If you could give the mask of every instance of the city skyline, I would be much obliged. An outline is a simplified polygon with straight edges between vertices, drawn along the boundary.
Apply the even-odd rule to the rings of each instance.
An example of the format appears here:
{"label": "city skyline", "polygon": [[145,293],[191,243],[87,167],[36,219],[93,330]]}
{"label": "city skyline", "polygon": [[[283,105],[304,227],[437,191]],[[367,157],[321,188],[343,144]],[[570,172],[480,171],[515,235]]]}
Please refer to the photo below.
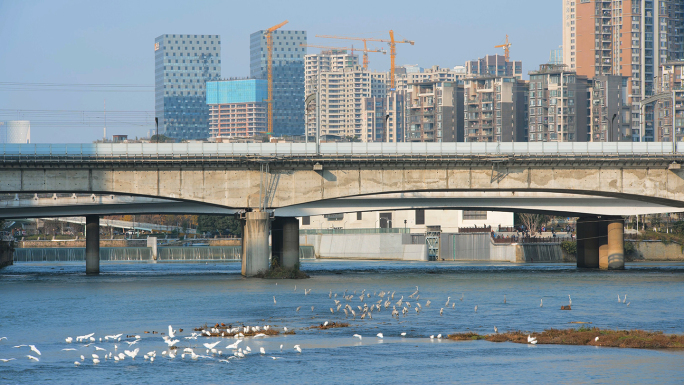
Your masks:
{"label": "city skyline", "polygon": [[[0,93],[1,120],[26,119],[26,110],[93,112],[103,111],[106,98],[108,112],[108,134],[127,134],[131,137],[146,135],[153,128],[154,102],[154,38],[166,32],[217,34],[222,36],[222,79],[249,75],[249,34],[288,19],[287,29],[308,31],[310,44],[350,46],[351,42],[315,38],[316,33],[385,38],[390,28],[399,36],[416,41],[416,46],[398,48],[397,65],[415,64],[428,68],[434,65],[453,67],[489,54],[502,54],[504,50],[493,48],[509,34],[512,42],[512,59],[524,61],[524,77],[539,64],[548,61],[549,51],[561,45],[561,2],[529,1],[526,8],[506,1],[498,0],[478,4],[464,2],[435,4],[441,12],[416,12],[414,3],[400,2],[391,6],[355,2],[341,7],[316,5],[311,2],[268,2],[260,5],[258,13],[248,5],[207,2],[159,7],[160,2],[138,3],[96,4],[78,1],[63,3],[40,2],[30,3],[0,3],[0,35],[4,42],[0,49],[0,56],[16,59],[0,62],[0,72],[12,75],[3,77]],[[32,121],[33,141],[37,143],[56,142],[89,142],[103,137],[102,127],[96,124],[85,125],[70,116],[64,124],[57,124],[49,116]],[[144,86],[131,89],[107,89],[114,92],[101,92],[97,86],[80,87],[76,93],[71,86],[36,86],[35,83],[67,84],[110,84]],[[389,71],[389,55],[371,55],[370,70]],[[522,22],[527,15],[526,9],[535,9],[535,23]],[[114,121],[114,111],[130,111],[136,113],[121,113],[122,121]],[[237,13],[245,16],[240,18],[222,17]],[[472,14],[482,14],[481,23]],[[146,124],[139,123],[144,111]]]}

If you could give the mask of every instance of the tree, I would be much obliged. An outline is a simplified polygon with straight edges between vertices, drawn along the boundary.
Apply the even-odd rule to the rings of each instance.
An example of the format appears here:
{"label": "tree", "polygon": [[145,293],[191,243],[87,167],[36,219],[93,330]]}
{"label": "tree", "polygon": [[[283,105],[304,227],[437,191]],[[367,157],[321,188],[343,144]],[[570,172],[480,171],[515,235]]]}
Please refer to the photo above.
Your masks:
{"label": "tree", "polygon": [[239,219],[238,219],[233,216],[201,215],[198,218],[198,225],[197,229],[199,233],[210,232],[217,232],[223,235],[232,234],[230,235],[240,236],[242,235],[242,231]]}
{"label": "tree", "polygon": [[519,219],[526,228],[532,234],[536,233],[546,219],[546,215],[523,213],[519,213],[518,216]]}
{"label": "tree", "polygon": [[175,139],[168,137],[164,135],[156,135],[156,134],[151,136],[150,141],[152,143],[158,143],[156,142],[163,143],[175,143]]}

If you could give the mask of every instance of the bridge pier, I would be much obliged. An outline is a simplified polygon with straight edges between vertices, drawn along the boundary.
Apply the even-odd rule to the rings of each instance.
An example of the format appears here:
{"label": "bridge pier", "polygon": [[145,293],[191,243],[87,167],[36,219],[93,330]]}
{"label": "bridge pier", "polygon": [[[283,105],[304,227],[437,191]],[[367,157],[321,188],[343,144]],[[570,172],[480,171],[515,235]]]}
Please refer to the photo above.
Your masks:
{"label": "bridge pier", "polygon": [[86,232],[86,248],[85,252],[86,266],[86,275],[96,275],[100,273],[100,257],[99,253],[100,249],[100,243],[99,238],[100,234],[99,217],[98,215],[88,215],[86,218],[85,234]]}
{"label": "bridge pier", "polygon": [[292,217],[277,217],[272,223],[272,258],[275,263],[285,268],[292,268],[299,263],[299,219]]}
{"label": "bridge pier", "polygon": [[624,269],[624,221],[621,217],[597,216],[592,216],[588,217],[581,217],[577,222],[577,268],[599,268],[603,270],[615,270]]}
{"label": "bridge pier", "polygon": [[577,221],[576,235],[577,243],[577,268],[599,268],[599,218],[596,216],[590,216],[588,217],[580,217]]}
{"label": "bridge pier", "polygon": [[269,238],[270,216],[268,212],[256,211],[246,212],[243,222],[242,243],[242,275],[246,277],[254,276],[259,272],[266,272],[269,268]]}

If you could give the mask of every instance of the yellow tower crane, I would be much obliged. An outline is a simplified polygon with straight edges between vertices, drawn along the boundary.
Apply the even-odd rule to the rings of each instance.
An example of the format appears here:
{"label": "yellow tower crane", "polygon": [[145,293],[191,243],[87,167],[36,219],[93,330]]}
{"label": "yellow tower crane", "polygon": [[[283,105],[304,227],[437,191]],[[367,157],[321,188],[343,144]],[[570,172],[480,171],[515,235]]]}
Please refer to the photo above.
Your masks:
{"label": "yellow tower crane", "polygon": [[[396,48],[396,44],[401,43],[408,43],[414,46],[414,41],[404,40],[399,41],[394,39],[394,33],[392,29],[389,32],[390,40],[383,39],[363,38],[341,36],[321,35],[316,35],[316,37],[322,38],[341,39],[363,41],[364,43],[364,49],[367,49],[366,44],[368,41],[373,42],[381,42],[388,43],[390,47],[391,64],[390,73],[390,90],[393,91],[395,90],[395,68]],[[366,55],[364,55],[364,67],[366,66],[368,60]]]}
{"label": "yellow tower crane", "polygon": [[273,42],[272,33],[288,23],[287,20],[266,30],[265,34],[267,42],[267,74],[268,87],[267,112],[267,131],[268,129],[267,135],[271,135],[273,132],[273,59]]}
{"label": "yellow tower crane", "polygon": [[378,49],[376,50],[372,49],[368,50],[364,44],[364,49],[360,49],[343,47],[335,47],[315,45],[305,44],[301,44],[300,47],[317,48],[323,49],[338,50],[351,50],[353,55],[354,50],[364,52],[363,69],[367,69],[369,62],[367,57],[367,53],[381,53],[386,54],[386,50]]}
{"label": "yellow tower crane", "polygon": [[510,36],[506,35],[506,43],[504,44],[495,46],[494,48],[504,48],[505,56],[505,61],[507,61],[508,63],[510,56],[510,48],[512,44],[509,41],[509,37]]}

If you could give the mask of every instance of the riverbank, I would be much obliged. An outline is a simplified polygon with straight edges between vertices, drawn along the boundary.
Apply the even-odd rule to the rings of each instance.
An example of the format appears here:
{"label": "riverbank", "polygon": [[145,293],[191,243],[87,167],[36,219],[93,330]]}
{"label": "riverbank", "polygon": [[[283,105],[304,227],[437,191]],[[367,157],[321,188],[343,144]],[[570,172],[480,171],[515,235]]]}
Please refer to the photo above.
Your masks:
{"label": "riverbank", "polygon": [[570,345],[595,346],[622,348],[655,349],[684,349],[684,335],[667,335],[662,332],[650,332],[642,330],[605,330],[598,328],[581,327],[577,329],[548,329],[541,333],[526,333],[519,331],[486,335],[482,336],[476,333],[462,333],[452,334],[447,337],[451,340],[459,341],[474,340],[484,340],[492,342],[510,342],[529,345],[528,336],[536,337],[537,344]]}
{"label": "riverbank", "polygon": [[11,242],[6,242],[2,241],[0,244],[0,269],[13,264],[13,246]]}

